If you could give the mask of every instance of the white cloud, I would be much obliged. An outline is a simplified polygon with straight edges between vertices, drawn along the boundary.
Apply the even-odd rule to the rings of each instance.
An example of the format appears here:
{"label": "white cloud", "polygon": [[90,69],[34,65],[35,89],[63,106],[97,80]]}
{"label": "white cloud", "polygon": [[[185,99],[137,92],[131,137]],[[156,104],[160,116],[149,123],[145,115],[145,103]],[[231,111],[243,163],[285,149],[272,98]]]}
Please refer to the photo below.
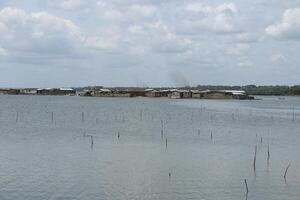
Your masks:
{"label": "white cloud", "polygon": [[265,30],[267,34],[276,38],[281,39],[289,39],[296,40],[300,39],[300,8],[291,8],[293,9],[288,9],[284,12],[281,20],[279,23],[268,26]]}
{"label": "white cloud", "polygon": [[274,54],[270,56],[270,58],[271,62],[276,63],[284,63],[286,60],[285,56],[283,54],[279,53],[278,54]]}
{"label": "white cloud", "polygon": [[94,36],[96,37],[91,37],[87,38],[85,42],[86,46],[86,47],[91,48],[97,50],[110,50],[116,48],[116,45],[113,40],[109,41],[106,39],[100,38],[102,37],[98,37]]}
{"label": "white cloud", "polygon": [[104,26],[106,27],[98,28],[96,33],[92,36],[86,37],[85,42],[85,47],[90,48],[96,50],[103,50],[108,51],[119,50],[121,41],[122,31],[121,29],[115,26]]}
{"label": "white cloud", "polygon": [[28,13],[22,10],[8,7],[0,10],[0,32],[1,36],[0,41],[1,46],[8,51],[42,54],[70,54],[80,42],[82,38],[81,37],[79,28],[72,21],[57,17],[56,17],[45,12],[32,13]]}
{"label": "white cloud", "polygon": [[198,12],[212,14],[212,13],[216,14],[224,12],[237,13],[238,11],[238,10],[235,4],[231,3],[227,4],[221,4],[217,6],[213,6],[200,3],[189,3],[186,8],[191,11],[196,12]]}
{"label": "white cloud", "polygon": [[105,11],[104,10],[103,18],[109,20],[122,20],[123,18],[123,13],[120,11],[116,9],[110,9]]}
{"label": "white cloud", "polygon": [[129,53],[134,56],[143,56],[143,55],[146,51],[145,47],[143,46],[133,46],[129,48]]}
{"label": "white cloud", "polygon": [[246,61],[241,61],[237,63],[237,66],[240,67],[250,67],[254,64],[250,61],[244,60]]}
{"label": "white cloud", "polygon": [[149,5],[140,5],[136,4],[129,7],[129,12],[135,13],[141,16],[148,17],[153,16],[157,9],[155,6]]}
{"label": "white cloud", "polygon": [[248,49],[249,51],[250,46],[247,44],[241,43],[236,44],[234,47],[229,48],[227,51],[228,54],[233,55],[243,55]]}
{"label": "white cloud", "polygon": [[101,0],[99,0],[96,2],[97,6],[98,6],[102,8],[106,6],[107,5],[105,1]]}
{"label": "white cloud", "polygon": [[260,39],[258,35],[247,33],[238,33],[236,36],[236,40],[240,43],[251,43],[259,41],[259,39]]}
{"label": "white cloud", "polygon": [[223,4],[215,6],[208,5],[200,3],[191,3],[186,6],[186,11],[187,11],[186,15],[190,17],[186,18],[189,21],[185,21],[186,25],[185,27],[190,27],[195,30],[197,31],[200,29],[213,32],[232,32],[234,31],[233,16],[238,13],[238,10],[235,4],[231,3],[227,4]]}
{"label": "white cloud", "polygon": [[8,55],[5,49],[0,47],[0,57],[7,56]]}
{"label": "white cloud", "polygon": [[[83,85],[91,81],[99,83],[100,81],[116,83],[132,84],[133,77],[144,73],[145,82],[152,82],[153,76],[149,75],[150,65],[153,72],[162,71],[160,80],[154,80],[159,84],[168,83],[168,77],[166,73],[173,70],[182,70],[183,74],[194,78],[194,82],[201,81],[205,83],[229,83],[243,81],[245,77],[250,76],[249,81],[253,81],[258,74],[266,80],[285,79],[280,77],[269,78],[269,66],[277,66],[285,70],[291,66],[296,66],[300,63],[298,43],[294,41],[284,42],[277,42],[273,40],[261,39],[271,36],[281,39],[299,39],[299,34],[299,0],[276,1],[277,5],[267,0],[241,1],[227,1],[171,0],[44,0],[22,1],[5,1],[5,5],[12,8],[0,8],[0,65],[9,67],[12,77],[18,69],[14,66],[19,65],[34,72],[37,67],[41,71],[46,68],[53,72],[54,77],[60,69],[65,67],[70,69],[72,76],[65,78],[70,81],[75,74],[82,78],[82,72],[91,74],[88,79],[80,79]],[[116,67],[128,68],[133,70],[123,70],[121,75],[117,75]],[[38,77],[44,77],[42,72],[36,74],[32,80]],[[7,78],[6,83],[21,81],[16,79],[12,81]],[[275,54],[279,53],[289,57],[284,60],[282,56]],[[240,77],[233,77],[233,73],[240,73]],[[297,77],[291,80],[288,76],[287,80],[298,81]],[[235,72],[226,74],[225,80],[223,72]],[[285,9],[282,19],[278,18]],[[53,83],[60,85],[59,80]],[[73,82],[78,85],[78,79]],[[9,62],[5,66],[2,62]],[[23,79],[32,79],[29,76]],[[114,73],[114,78],[109,76]],[[82,71],[76,71],[79,67]],[[215,74],[213,78],[210,73]],[[100,79],[99,74],[103,75]]]}
{"label": "white cloud", "polygon": [[166,24],[161,21],[157,21],[152,23],[145,23],[138,25],[130,26],[128,29],[129,34],[128,39],[132,45],[143,45],[148,47],[152,49],[152,53],[176,53],[185,51],[191,47],[192,41],[186,38],[181,37],[172,32]]}
{"label": "white cloud", "polygon": [[236,65],[239,67],[244,68],[248,68],[253,66],[253,62],[250,60],[248,56],[245,56],[241,55],[237,57],[236,61]]}
{"label": "white cloud", "polygon": [[98,14],[100,18],[100,19],[109,20],[120,21],[124,22],[125,21],[141,21],[146,19],[150,19],[151,20],[155,14],[157,10],[156,6],[150,5],[145,5],[135,4],[123,6],[117,6],[113,4],[106,3],[105,1],[98,1],[97,3],[96,1]]}
{"label": "white cloud", "polygon": [[133,25],[129,27],[128,30],[130,33],[135,34],[144,34],[145,33],[142,26],[138,25]]}
{"label": "white cloud", "polygon": [[60,2],[60,6],[61,8],[69,10],[70,8],[70,10],[72,9],[76,9],[80,8],[84,4],[82,0],[64,0]]}

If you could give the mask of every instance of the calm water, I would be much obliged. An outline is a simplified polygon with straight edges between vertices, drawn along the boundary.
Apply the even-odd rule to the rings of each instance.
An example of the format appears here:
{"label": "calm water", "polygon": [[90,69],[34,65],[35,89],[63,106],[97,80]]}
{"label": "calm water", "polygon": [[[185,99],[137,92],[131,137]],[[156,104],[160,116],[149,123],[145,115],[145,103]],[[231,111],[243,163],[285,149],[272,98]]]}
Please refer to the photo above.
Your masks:
{"label": "calm water", "polygon": [[[260,101],[182,100],[140,98],[106,98],[11,96],[0,96],[0,200],[39,200],[43,199],[60,200],[91,200],[95,199],[108,200],[145,199],[170,200],[197,199],[210,200],[235,200],[246,199],[245,178],[248,182],[249,190],[248,199],[259,200],[300,200],[300,98],[288,97],[284,100],[280,100],[276,97],[263,97]],[[256,173],[253,169],[254,146],[257,145]],[[286,183],[283,177],[286,167],[290,162]],[[268,165],[267,156],[268,143],[270,147],[270,159]]]}

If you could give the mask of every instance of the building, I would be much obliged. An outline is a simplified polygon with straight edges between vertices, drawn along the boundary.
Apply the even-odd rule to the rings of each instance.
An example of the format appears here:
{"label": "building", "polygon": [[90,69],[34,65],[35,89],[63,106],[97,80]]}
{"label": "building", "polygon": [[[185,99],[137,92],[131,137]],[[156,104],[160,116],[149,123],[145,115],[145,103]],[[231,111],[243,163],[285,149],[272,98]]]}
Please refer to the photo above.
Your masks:
{"label": "building", "polygon": [[209,90],[202,91],[198,90],[191,90],[191,95],[192,97],[190,98],[200,99],[204,97],[204,93],[209,92]]}
{"label": "building", "polygon": [[27,95],[36,95],[37,93],[37,88],[23,88],[25,89],[20,89],[20,94]]}
{"label": "building", "polygon": [[1,88],[0,90],[0,94],[5,95],[16,95],[20,94],[20,90],[19,89],[15,89]]}
{"label": "building", "polygon": [[129,94],[130,97],[145,97],[146,92],[144,91],[146,90],[140,89],[136,89],[132,90],[125,90],[124,92]]}
{"label": "building", "polygon": [[205,91],[207,92],[203,93],[203,98],[206,99],[232,99],[233,97],[231,92],[223,91]]}
{"label": "building", "polygon": [[113,91],[113,97],[131,97],[131,94],[124,90],[117,90]]}
{"label": "building", "polygon": [[132,97],[136,95],[138,95],[130,91],[124,90],[112,90],[103,88],[103,89],[96,90],[92,91],[90,91],[91,96],[98,97]]}
{"label": "building", "polygon": [[148,97],[168,97],[168,96],[170,92],[169,90],[158,90],[146,89],[145,92],[145,96]]}
{"label": "building", "polygon": [[231,93],[233,99],[244,100],[250,99],[254,99],[254,97],[250,96],[247,95],[245,91],[241,90],[221,90],[224,92]]}
{"label": "building", "polygon": [[38,95],[59,95],[74,96],[76,95],[76,91],[71,88],[47,88],[45,89],[38,89],[37,92]]}
{"label": "building", "polygon": [[91,96],[100,97],[112,97],[113,95],[112,91],[111,90],[102,88],[103,89],[91,90],[90,92]]}
{"label": "building", "polygon": [[104,88],[103,86],[89,86],[85,89],[92,91],[97,91]]}
{"label": "building", "polygon": [[173,99],[188,98],[192,98],[192,92],[188,90],[180,90],[175,89],[171,90],[171,91],[168,96],[169,96],[169,98]]}

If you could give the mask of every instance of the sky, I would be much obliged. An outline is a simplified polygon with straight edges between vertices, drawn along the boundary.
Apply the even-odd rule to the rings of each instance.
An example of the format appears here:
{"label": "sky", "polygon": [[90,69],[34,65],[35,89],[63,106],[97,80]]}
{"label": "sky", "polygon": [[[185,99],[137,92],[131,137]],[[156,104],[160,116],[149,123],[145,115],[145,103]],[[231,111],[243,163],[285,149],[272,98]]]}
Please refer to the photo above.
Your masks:
{"label": "sky", "polygon": [[249,84],[266,85],[289,85],[300,84],[300,0],[227,0],[78,0],[0,0],[0,87],[60,87],[97,85],[112,86],[132,86],[147,87],[196,85],[200,84],[225,85],[245,85]]}

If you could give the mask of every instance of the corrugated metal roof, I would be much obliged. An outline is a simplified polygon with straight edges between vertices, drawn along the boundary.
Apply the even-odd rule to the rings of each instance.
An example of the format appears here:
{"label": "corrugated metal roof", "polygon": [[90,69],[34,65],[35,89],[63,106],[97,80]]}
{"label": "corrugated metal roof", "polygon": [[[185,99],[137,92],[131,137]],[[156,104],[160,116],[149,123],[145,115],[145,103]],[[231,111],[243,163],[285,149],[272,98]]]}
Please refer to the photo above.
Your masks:
{"label": "corrugated metal roof", "polygon": [[67,91],[73,91],[73,89],[71,88],[60,88],[60,90]]}
{"label": "corrugated metal roof", "polygon": [[99,90],[102,92],[111,92],[111,90],[109,89],[103,89],[105,88]]}
{"label": "corrugated metal roof", "polygon": [[243,90],[221,90],[222,92],[233,93],[231,94],[241,95],[247,93]]}

